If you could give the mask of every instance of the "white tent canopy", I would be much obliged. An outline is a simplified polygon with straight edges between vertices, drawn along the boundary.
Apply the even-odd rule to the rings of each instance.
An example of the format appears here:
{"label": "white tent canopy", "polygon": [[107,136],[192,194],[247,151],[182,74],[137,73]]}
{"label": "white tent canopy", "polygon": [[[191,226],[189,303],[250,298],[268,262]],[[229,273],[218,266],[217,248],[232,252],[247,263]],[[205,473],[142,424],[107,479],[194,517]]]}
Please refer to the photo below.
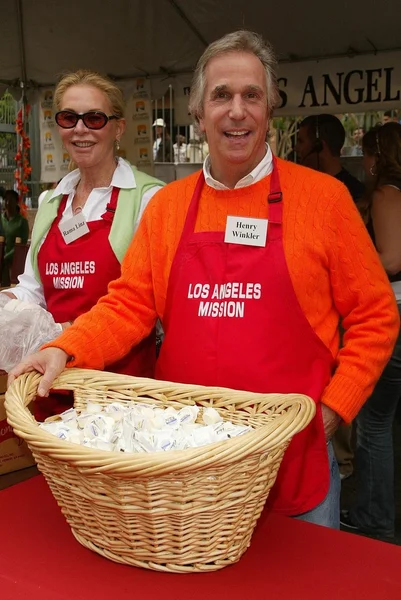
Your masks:
{"label": "white tent canopy", "polygon": [[[349,2],[342,0],[333,3],[311,0],[300,2],[278,2],[251,0],[0,0],[2,51],[0,55],[0,85],[14,89],[18,97],[21,80],[25,82],[28,91],[54,84],[60,72],[82,68],[90,68],[110,75],[126,87],[136,76],[151,78],[154,98],[159,96],[170,82],[178,79],[189,78],[200,55],[208,44],[228,32],[241,28],[257,31],[272,43],[279,57],[282,88],[292,86],[285,82],[286,68],[298,73],[323,63],[321,59],[354,57],[350,69],[359,69],[355,60],[372,58],[372,65],[385,65],[388,51],[399,51],[401,57],[401,5],[399,0],[386,0],[385,5],[372,0]],[[336,61],[331,61],[334,75],[336,71]],[[396,89],[389,96],[396,98]]]}

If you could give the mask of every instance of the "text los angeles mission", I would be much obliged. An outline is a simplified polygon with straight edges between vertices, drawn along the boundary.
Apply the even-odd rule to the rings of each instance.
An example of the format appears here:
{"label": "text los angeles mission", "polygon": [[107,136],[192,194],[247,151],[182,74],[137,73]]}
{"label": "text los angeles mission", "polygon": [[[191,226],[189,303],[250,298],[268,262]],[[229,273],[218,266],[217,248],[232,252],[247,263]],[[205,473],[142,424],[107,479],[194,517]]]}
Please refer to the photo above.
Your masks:
{"label": "text los angeles mission", "polygon": [[233,317],[240,318],[244,317],[246,303],[250,300],[260,300],[262,293],[262,285],[259,283],[228,282],[224,284],[190,283],[188,290],[188,299],[193,299],[197,304],[197,313],[199,317]]}

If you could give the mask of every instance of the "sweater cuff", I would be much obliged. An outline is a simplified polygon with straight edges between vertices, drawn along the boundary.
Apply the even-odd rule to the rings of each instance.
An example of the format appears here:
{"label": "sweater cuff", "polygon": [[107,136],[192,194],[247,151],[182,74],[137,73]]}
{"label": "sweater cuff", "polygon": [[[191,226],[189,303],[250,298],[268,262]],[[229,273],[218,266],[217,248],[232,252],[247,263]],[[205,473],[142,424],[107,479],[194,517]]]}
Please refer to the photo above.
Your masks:
{"label": "sweater cuff", "polygon": [[66,349],[65,346],[62,346],[58,343],[54,342],[50,342],[45,344],[39,349],[42,350],[49,348],[57,348],[67,353],[68,355],[68,360],[66,366],[67,367],[69,367],[76,366],[76,362],[75,358],[70,355]]}
{"label": "sweater cuff", "polygon": [[335,374],[329,384],[324,391],[321,399],[322,403],[326,405],[337,413],[346,423],[350,423],[354,419],[365,402],[368,396],[366,388],[362,388],[357,385],[348,377]]}
{"label": "sweater cuff", "polygon": [[85,360],[85,352],[83,348],[81,352],[77,351],[80,347],[76,340],[74,341],[74,337],[70,332],[68,327],[58,338],[44,345],[41,349],[50,348],[58,348],[64,351],[70,357],[65,367],[75,367],[104,370],[104,361],[100,355],[96,356],[96,360],[92,354],[90,363]]}

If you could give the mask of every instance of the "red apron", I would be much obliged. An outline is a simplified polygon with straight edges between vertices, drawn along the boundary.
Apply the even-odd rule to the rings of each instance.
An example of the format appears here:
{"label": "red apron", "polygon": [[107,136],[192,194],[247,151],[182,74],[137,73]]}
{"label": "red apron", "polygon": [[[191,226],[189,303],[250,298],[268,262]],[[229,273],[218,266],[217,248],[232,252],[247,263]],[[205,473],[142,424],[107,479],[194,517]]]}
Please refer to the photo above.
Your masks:
{"label": "red apron", "polygon": [[[283,247],[283,203],[278,171],[275,159],[268,199],[268,234],[265,248],[224,243],[224,232],[194,232],[204,176],[200,175],[189,208],[180,242],[171,268],[163,325],[165,336],[156,368],[156,377],[160,379],[211,386],[221,386],[263,393],[300,393],[309,395],[317,404],[331,377],[334,362],[331,353],[312,329],[299,304],[290,278]],[[317,506],[327,495],[329,484],[328,457],[320,407],[317,415],[304,431],[295,436],[285,455],[274,487],[269,495],[269,505],[276,511],[289,515],[301,514]]]}
{"label": "red apron", "polygon": [[[58,227],[64,211],[68,197],[64,196],[60,204],[57,215],[38,253],[38,268],[43,286],[47,309],[57,322],[61,323],[75,319],[95,305],[99,298],[107,294],[108,283],[120,276],[121,266],[115,255],[108,239],[118,199],[119,189],[113,188],[110,201],[101,219],[87,223],[90,232],[69,244],[66,244]],[[155,331],[151,335],[134,348],[128,355],[116,363],[107,367],[109,371],[145,377],[153,377],[156,357]],[[51,410],[52,414],[66,409],[66,403],[61,402],[62,406],[54,406],[54,396],[49,400],[43,399],[43,409],[45,403],[52,404]],[[49,415],[40,414],[41,418]]]}

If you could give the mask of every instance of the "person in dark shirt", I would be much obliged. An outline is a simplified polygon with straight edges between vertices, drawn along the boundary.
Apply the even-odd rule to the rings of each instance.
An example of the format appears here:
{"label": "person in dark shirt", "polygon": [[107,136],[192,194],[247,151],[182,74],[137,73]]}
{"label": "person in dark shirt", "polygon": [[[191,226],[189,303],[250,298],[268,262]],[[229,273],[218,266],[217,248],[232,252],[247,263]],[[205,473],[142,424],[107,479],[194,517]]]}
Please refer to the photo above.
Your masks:
{"label": "person in dark shirt", "polygon": [[364,193],[364,186],[362,182],[352,175],[349,171],[344,168],[340,168],[342,169],[334,176],[339,180],[347,187],[351,195],[355,202],[358,202],[362,197]]}
{"label": "person in dark shirt", "polygon": [[355,177],[341,165],[341,150],[344,144],[345,138],[345,130],[340,120],[333,115],[327,114],[322,114],[306,117],[300,124],[295,149],[302,165],[315,169],[333,176],[345,184],[355,202],[361,199],[364,193],[364,185]]}
{"label": "person in dark shirt", "polygon": [[[345,130],[340,120],[332,114],[320,114],[313,116],[309,116],[300,123],[295,149],[302,165],[306,166],[333,176],[345,185],[357,206],[364,196],[364,186],[361,182],[342,166],[340,157],[345,138]],[[341,425],[333,438],[334,449],[340,471],[341,480],[353,474],[353,451],[351,443],[351,436],[352,432],[351,425]]]}
{"label": "person in dark shirt", "polygon": [[19,200],[17,192],[13,190],[6,190],[4,200],[4,211],[1,217],[1,227],[4,233],[5,239],[5,247],[3,260],[2,277],[2,285],[6,286],[10,285],[10,271],[13,260],[15,244],[17,238],[21,239],[22,243],[26,244],[29,234],[29,227],[27,219],[20,215],[19,208]]}

